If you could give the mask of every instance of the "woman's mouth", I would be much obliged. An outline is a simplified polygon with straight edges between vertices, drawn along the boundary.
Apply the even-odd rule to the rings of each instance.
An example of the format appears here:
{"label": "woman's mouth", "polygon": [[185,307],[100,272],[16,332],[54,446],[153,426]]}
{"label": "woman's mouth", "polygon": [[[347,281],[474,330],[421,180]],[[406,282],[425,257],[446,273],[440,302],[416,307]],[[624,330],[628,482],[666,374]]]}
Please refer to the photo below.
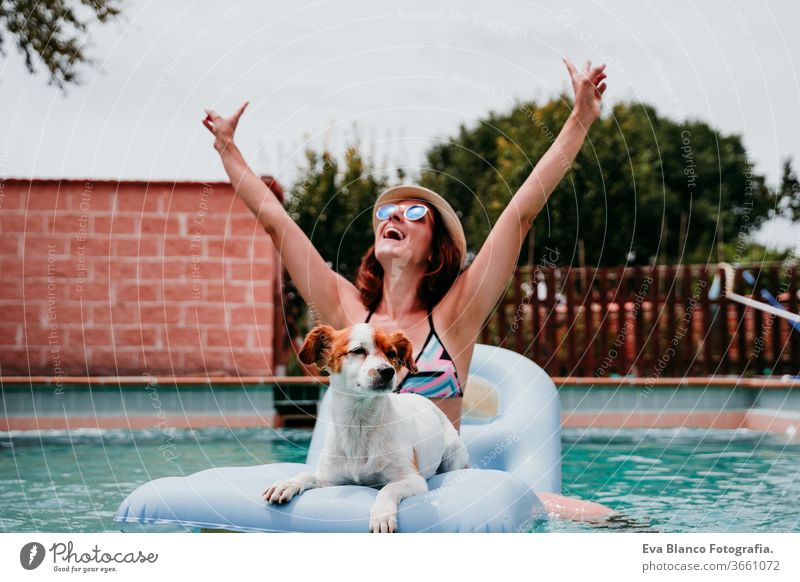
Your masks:
{"label": "woman's mouth", "polygon": [[390,225],[385,228],[383,232],[383,238],[386,239],[401,241],[405,239],[406,235],[401,231],[395,227]]}

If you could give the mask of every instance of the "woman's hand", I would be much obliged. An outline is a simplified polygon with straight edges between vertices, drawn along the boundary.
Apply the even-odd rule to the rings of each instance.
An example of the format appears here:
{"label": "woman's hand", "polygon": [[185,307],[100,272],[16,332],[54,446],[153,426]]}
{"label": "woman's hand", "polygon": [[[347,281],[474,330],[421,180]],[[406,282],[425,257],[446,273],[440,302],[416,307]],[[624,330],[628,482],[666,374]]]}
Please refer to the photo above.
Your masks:
{"label": "woman's hand", "polygon": [[604,72],[605,64],[591,68],[591,61],[586,61],[583,70],[579,72],[569,59],[563,58],[564,62],[570,75],[574,92],[574,108],[573,113],[586,127],[599,117],[602,96],[606,89],[606,84],[602,82],[607,76]]}
{"label": "woman's hand", "polygon": [[214,147],[221,153],[233,140],[234,134],[240,118],[249,103],[245,102],[230,118],[224,118],[212,110],[205,109],[207,114],[203,121],[204,126],[216,137]]}

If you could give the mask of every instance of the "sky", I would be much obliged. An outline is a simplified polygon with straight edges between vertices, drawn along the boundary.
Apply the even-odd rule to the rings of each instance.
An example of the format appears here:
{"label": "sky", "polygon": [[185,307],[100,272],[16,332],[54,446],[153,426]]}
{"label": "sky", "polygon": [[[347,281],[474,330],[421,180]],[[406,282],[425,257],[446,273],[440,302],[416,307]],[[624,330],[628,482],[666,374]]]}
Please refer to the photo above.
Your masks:
{"label": "sky", "polygon": [[[461,124],[473,125],[490,111],[508,110],[515,100],[547,99],[569,88],[561,57],[608,63],[606,107],[617,100],[648,102],[670,117],[700,118],[727,133],[741,134],[757,171],[774,184],[779,180],[782,160],[791,156],[800,167],[800,66],[799,3],[733,0],[605,2],[450,1],[444,2],[307,1],[157,2],[150,0],[129,0],[122,20],[92,29],[85,41],[96,64],[81,68],[83,83],[64,92],[47,84],[46,75],[29,76],[21,57],[8,42],[0,64],[0,133],[0,177],[226,180],[210,134],[201,124],[206,106],[226,115],[247,99],[251,103],[237,130],[237,142],[254,170],[290,182],[307,147],[327,147],[338,153],[357,140],[380,168],[402,167],[412,175],[419,170],[429,146],[454,134]],[[798,244],[796,229],[780,220],[761,230],[757,239],[777,248]]]}

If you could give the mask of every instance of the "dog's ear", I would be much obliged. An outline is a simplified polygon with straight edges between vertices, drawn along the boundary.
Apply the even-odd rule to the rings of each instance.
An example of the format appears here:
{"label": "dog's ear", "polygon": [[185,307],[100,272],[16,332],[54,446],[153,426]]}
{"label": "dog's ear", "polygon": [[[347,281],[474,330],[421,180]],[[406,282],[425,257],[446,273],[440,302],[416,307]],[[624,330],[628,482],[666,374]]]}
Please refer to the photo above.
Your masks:
{"label": "dog's ear", "polygon": [[306,337],[303,345],[298,355],[298,359],[303,363],[307,365],[315,364],[318,368],[323,369],[328,367],[331,344],[335,331],[330,325],[318,325],[311,330]]}
{"label": "dog's ear", "polygon": [[413,345],[403,332],[397,331],[391,335],[391,342],[397,352],[397,358],[404,366],[408,368],[411,373],[417,373],[418,371],[413,358]]}

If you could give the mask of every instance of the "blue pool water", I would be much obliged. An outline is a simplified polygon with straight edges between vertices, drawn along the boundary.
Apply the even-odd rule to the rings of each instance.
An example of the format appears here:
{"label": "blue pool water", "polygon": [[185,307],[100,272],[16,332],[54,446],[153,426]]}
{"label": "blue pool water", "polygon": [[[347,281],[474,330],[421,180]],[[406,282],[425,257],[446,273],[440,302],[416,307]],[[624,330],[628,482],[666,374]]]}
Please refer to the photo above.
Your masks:
{"label": "blue pool water", "polygon": [[[788,444],[777,437],[748,431],[710,431],[693,429],[625,430],[570,429],[562,432],[564,494],[602,503],[619,511],[621,516],[600,526],[552,520],[537,526],[537,531],[723,531],[772,532],[800,531],[800,444]],[[0,433],[0,532],[52,531],[57,532],[115,531],[113,517],[121,501],[138,485],[159,477],[189,474],[206,468],[304,460],[311,432],[302,430],[208,429],[175,431],[168,436],[161,431],[89,430]]]}

